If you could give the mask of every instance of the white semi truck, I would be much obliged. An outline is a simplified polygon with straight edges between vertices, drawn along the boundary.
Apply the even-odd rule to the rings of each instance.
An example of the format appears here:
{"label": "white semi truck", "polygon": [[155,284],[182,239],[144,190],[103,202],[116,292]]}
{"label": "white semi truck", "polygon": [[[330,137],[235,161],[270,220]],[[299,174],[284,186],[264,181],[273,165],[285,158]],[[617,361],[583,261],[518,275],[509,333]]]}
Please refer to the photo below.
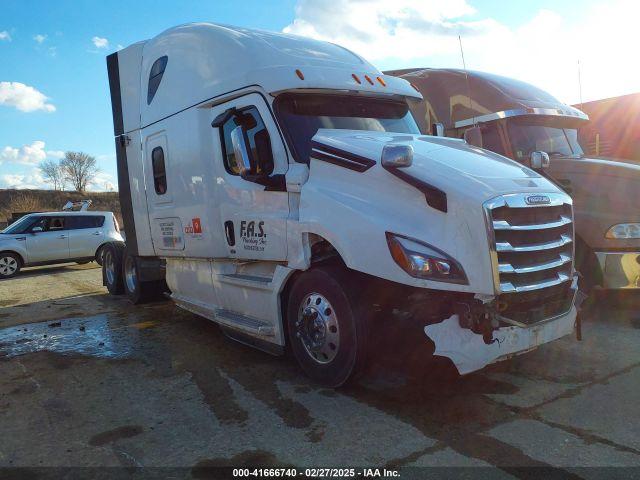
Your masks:
{"label": "white semi truck", "polygon": [[411,312],[427,350],[450,359],[462,375],[571,333],[576,319],[576,279],[573,266],[572,199],[539,174],[515,162],[457,140],[421,135],[408,106],[422,96],[403,79],[387,76],[359,56],[339,46],[294,36],[206,23],[179,26],[107,56],[126,244],[111,243],[104,253],[103,279],[112,294],[125,292],[136,303],[165,280],[178,306],[217,322],[230,337],[276,354],[290,348],[303,370],[317,382],[338,387],[366,364],[371,335],[384,336],[384,331],[371,326],[375,316],[394,321],[399,312]]}

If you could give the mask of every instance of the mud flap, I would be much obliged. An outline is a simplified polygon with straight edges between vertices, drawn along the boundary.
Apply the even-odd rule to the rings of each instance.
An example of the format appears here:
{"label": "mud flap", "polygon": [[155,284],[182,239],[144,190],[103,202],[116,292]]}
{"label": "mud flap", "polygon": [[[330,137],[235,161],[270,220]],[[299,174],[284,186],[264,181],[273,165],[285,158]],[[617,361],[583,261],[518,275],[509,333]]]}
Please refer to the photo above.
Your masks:
{"label": "mud flap", "polygon": [[577,309],[573,307],[568,313],[559,318],[526,328],[514,326],[504,327],[495,330],[493,334],[493,342],[489,344],[485,343],[482,336],[460,326],[459,317],[455,314],[439,323],[425,326],[423,331],[435,344],[435,355],[446,357],[452,361],[460,374],[466,374],[480,369],[490,364],[534,349],[539,346],[572,333],[576,319]]}

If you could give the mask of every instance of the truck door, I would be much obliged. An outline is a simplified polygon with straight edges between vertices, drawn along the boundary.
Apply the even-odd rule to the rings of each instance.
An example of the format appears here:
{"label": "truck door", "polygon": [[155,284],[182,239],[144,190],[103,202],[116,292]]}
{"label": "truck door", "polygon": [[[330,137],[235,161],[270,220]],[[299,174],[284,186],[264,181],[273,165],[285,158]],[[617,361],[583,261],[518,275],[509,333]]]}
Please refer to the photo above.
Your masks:
{"label": "truck door", "polygon": [[288,195],[284,188],[271,188],[240,177],[240,160],[235,158],[231,138],[231,131],[242,123],[247,135],[248,142],[254,158],[261,157],[261,163],[266,165],[265,172],[271,176],[285,174],[288,167],[288,159],[284,143],[271,112],[262,96],[258,94],[250,94],[212,108],[212,121],[232,109],[238,114],[232,115],[218,127],[214,128],[214,147],[216,166],[215,170],[218,174],[217,182],[219,189],[220,228],[224,233],[229,258],[278,261],[286,259],[287,253],[286,225],[289,214]]}

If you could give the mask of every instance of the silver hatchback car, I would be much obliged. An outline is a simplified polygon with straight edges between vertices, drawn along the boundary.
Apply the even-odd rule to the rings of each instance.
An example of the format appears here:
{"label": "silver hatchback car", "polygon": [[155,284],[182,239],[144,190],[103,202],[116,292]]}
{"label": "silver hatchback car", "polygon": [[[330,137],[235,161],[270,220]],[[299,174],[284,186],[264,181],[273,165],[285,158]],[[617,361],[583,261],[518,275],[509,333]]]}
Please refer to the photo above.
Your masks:
{"label": "silver hatchback car", "polygon": [[83,263],[96,260],[101,265],[103,246],[109,242],[123,240],[118,223],[112,212],[88,211],[71,211],[67,212],[52,212],[28,214],[0,232],[0,279],[12,277],[18,273],[22,267],[71,262]]}

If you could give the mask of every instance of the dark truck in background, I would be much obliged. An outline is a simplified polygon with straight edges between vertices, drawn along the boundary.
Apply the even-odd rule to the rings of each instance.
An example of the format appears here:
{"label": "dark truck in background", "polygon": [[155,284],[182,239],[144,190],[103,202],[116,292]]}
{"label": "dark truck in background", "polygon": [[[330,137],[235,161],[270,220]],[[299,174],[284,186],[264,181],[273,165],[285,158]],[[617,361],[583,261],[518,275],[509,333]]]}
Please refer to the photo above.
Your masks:
{"label": "dark truck in background", "polygon": [[524,82],[492,74],[452,69],[415,68],[385,72],[406,79],[423,94],[424,100],[412,107],[415,117],[424,133],[455,138],[466,138],[469,142],[512,159],[538,171],[553,181],[573,197],[576,234],[576,267],[581,273],[581,290],[588,292],[595,287],[611,289],[632,289],[640,286],[640,166],[629,162],[587,157],[578,140],[578,129],[587,124],[589,117],[583,112],[561,102],[545,91]]}

